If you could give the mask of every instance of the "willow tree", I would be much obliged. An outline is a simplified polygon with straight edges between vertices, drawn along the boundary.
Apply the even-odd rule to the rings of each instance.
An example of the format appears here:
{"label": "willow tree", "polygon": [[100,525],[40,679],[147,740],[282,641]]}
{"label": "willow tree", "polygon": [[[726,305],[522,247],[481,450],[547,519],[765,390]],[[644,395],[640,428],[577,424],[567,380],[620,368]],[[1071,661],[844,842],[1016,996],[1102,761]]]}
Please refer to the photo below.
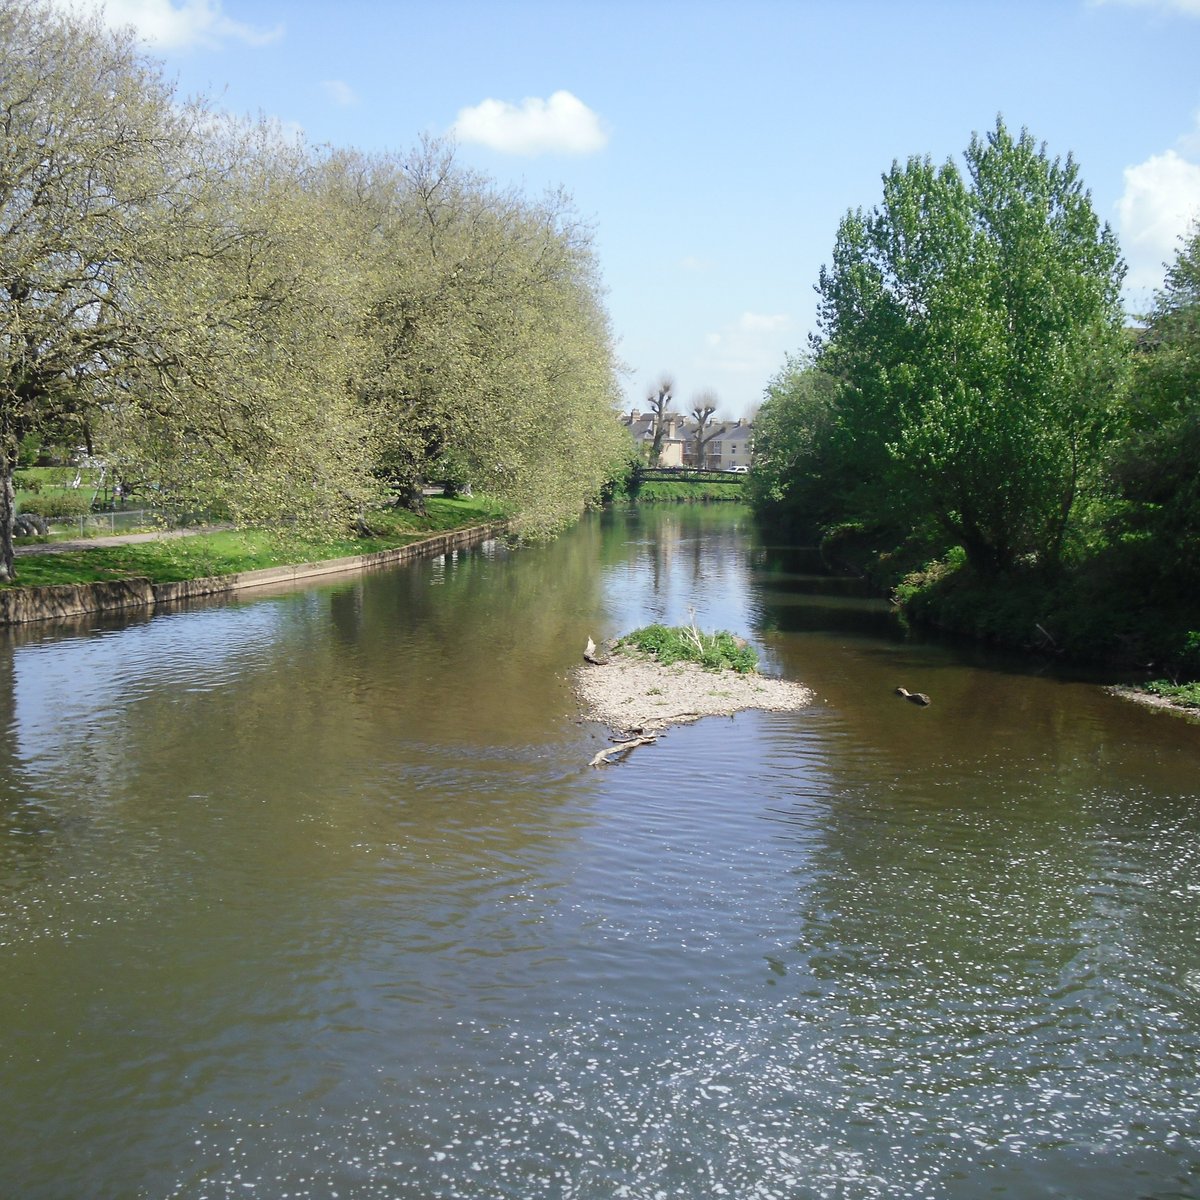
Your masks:
{"label": "willow tree", "polygon": [[401,161],[376,163],[371,178],[375,199],[363,209],[371,214],[376,243],[367,327],[368,367],[361,382],[364,404],[375,414],[384,444],[380,465],[403,492],[411,495],[427,477],[451,470],[514,505],[518,525],[529,532],[546,532],[571,519],[599,489],[626,449],[616,415],[615,362],[589,238],[562,195],[536,202],[497,189],[455,164],[450,150],[429,141]]}
{"label": "willow tree", "polygon": [[189,209],[189,174],[180,170],[195,119],[174,104],[157,68],[140,54],[129,34],[111,34],[96,20],[63,15],[39,0],[3,0],[0,7],[0,370],[0,579],[12,578],[13,471],[21,438],[50,426],[79,425],[120,391],[132,370],[150,360],[161,343],[153,318],[139,309],[139,296],[148,274],[160,270],[171,239],[165,229],[176,226]]}
{"label": "willow tree", "polygon": [[818,366],[843,380],[838,416],[844,452],[871,482],[854,498],[864,517],[934,518],[981,572],[1006,571],[1023,562],[1052,568],[1059,560],[1078,500],[1100,485],[1104,448],[1118,396],[1125,344],[1119,294],[1123,271],[1113,233],[1099,222],[1072,158],[1053,159],[1025,131],[1015,138],[1000,121],[986,137],[972,137],[963,174],[951,161],[939,167],[915,157],[886,174],[882,204],[869,213],[850,212],[840,226],[831,269],[822,269]]}
{"label": "willow tree", "polygon": [[148,280],[140,301],[172,335],[148,369],[144,364],[105,428],[116,453],[157,482],[175,500],[226,513],[241,522],[343,530],[379,497],[370,472],[377,449],[370,424],[357,401],[356,380],[362,365],[360,277],[355,232],[329,204],[319,185],[319,164],[303,146],[282,141],[271,124],[211,121],[197,152],[220,167],[204,197],[205,222],[187,232],[187,250],[160,275]]}
{"label": "willow tree", "polygon": [[348,238],[306,185],[313,165],[301,149],[286,146],[269,127],[219,121],[204,108],[184,106],[128,33],[112,32],[95,19],[63,13],[41,0],[0,0],[0,313],[0,578],[12,578],[13,466],[21,439],[41,429],[95,429],[123,473],[143,473],[179,503],[213,504],[239,518],[344,521],[367,499],[361,482],[374,452],[352,390],[356,289],[343,267]]}

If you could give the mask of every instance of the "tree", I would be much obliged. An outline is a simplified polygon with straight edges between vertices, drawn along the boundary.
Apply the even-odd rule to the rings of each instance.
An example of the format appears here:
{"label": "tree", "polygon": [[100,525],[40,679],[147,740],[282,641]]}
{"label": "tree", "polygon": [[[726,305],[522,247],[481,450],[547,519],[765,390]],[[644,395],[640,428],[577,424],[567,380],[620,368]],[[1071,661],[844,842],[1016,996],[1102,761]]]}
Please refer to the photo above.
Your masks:
{"label": "tree", "polygon": [[912,526],[926,513],[965,551],[972,566],[985,575],[1008,571],[1023,562],[1051,569],[1060,561],[1076,504],[1102,483],[1103,450],[1117,403],[1125,353],[1119,295],[1123,271],[1114,236],[1098,221],[1073,159],[1050,159],[1025,130],[1015,139],[1000,120],[986,138],[973,137],[965,156],[965,176],[950,162],[936,169],[928,159],[913,158],[885,174],[883,203],[869,213],[850,212],[840,226],[831,269],[821,270],[818,365],[845,384],[838,417],[843,453],[856,456],[867,482],[851,499],[859,514]]}
{"label": "tree", "polygon": [[792,357],[767,386],[766,395],[754,422],[754,470],[749,478],[750,500],[758,513],[817,537],[841,512],[844,488],[839,485],[834,445],[836,382],[813,365],[811,360]]}
{"label": "tree", "polygon": [[214,164],[204,195],[205,221],[188,231],[187,252],[138,296],[142,311],[156,311],[160,325],[172,334],[156,352],[152,372],[143,370],[128,381],[122,404],[107,407],[102,431],[111,456],[133,464],[177,504],[228,514],[237,521],[324,530],[345,530],[381,493],[371,474],[378,438],[358,402],[354,381],[362,367],[360,261],[355,230],[321,190],[321,163],[301,145],[283,141],[271,124],[212,120],[193,152]]}
{"label": "tree", "polygon": [[659,466],[666,430],[666,418],[674,392],[674,381],[668,376],[664,375],[646,397],[652,416],[653,437],[651,447],[650,463],[654,466]]}
{"label": "tree", "polygon": [[720,431],[719,427],[715,428],[706,435],[705,430],[710,423],[718,404],[716,394],[710,391],[706,391],[695,397],[691,414],[696,423],[696,429],[693,439],[695,467],[703,469],[705,460],[705,447]]}
{"label": "tree", "polygon": [[66,17],[36,0],[3,0],[0,11],[0,311],[0,579],[12,578],[13,469],[20,440],[53,424],[78,424],[121,389],[132,364],[143,364],[159,343],[153,317],[137,311],[137,292],[157,270],[188,204],[188,177],[180,168],[193,117],[176,107],[156,68],[141,57],[129,34],[109,34],[94,20]]}
{"label": "tree", "polygon": [[41,0],[0,0],[0,517],[0,579],[12,578],[13,470],[21,445],[47,430],[93,439],[125,478],[152,479],[162,496],[248,522],[346,528],[390,488],[412,497],[431,473],[453,473],[509,500],[523,529],[544,533],[573,518],[609,477],[626,448],[617,415],[615,360],[590,239],[562,193],[532,203],[457,168],[445,147],[430,141],[404,158],[311,150],[268,124],[219,119],[201,106],[184,106],[131,38]]}
{"label": "tree", "polygon": [[183,106],[128,33],[112,33],[96,19],[64,14],[41,0],[0,0],[0,137],[0,557],[0,578],[12,578],[13,466],[21,440],[39,431],[73,429],[81,441],[96,438],[124,476],[153,478],[165,500],[218,507],[238,518],[340,523],[364,502],[365,426],[356,422],[347,383],[347,314],[355,296],[340,265],[352,255],[306,186],[308,160],[300,147],[286,147],[270,126],[218,121],[202,107]]}
{"label": "tree", "polygon": [[509,501],[517,510],[517,524],[527,532],[545,533],[573,518],[609,477],[627,450],[617,415],[615,361],[587,230],[578,223],[566,198],[557,192],[536,203],[494,189],[482,179],[457,167],[447,147],[429,140],[399,163],[379,162],[372,171],[379,212],[379,249],[369,287],[367,323],[368,360],[359,391],[385,438],[380,466],[402,491],[411,494],[447,455],[478,485]]}
{"label": "tree", "polygon": [[1148,540],[1159,574],[1179,596],[1200,584],[1200,391],[1200,226],[1197,222],[1183,239],[1140,335],[1131,399],[1129,436],[1117,455],[1116,474],[1129,507],[1124,515],[1123,528],[1137,541]]}

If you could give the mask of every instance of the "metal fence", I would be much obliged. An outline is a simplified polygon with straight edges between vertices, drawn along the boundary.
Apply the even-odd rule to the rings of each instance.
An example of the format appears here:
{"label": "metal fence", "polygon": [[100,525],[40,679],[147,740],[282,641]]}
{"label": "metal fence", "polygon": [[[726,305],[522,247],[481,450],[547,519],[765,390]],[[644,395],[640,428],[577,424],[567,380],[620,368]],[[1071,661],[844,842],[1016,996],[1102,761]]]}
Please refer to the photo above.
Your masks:
{"label": "metal fence", "polygon": [[62,517],[47,521],[51,534],[83,538],[168,528],[178,523],[168,519],[168,514],[157,509],[140,509],[90,513],[76,517]]}

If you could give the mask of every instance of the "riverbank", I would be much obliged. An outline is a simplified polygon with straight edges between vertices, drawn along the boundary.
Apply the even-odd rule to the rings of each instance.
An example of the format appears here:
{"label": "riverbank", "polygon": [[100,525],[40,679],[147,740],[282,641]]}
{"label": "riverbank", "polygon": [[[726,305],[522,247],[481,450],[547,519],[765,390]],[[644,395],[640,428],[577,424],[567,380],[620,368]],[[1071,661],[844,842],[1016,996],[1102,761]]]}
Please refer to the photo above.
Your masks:
{"label": "riverbank", "polygon": [[[259,531],[202,532],[189,537],[128,535],[98,541],[95,547],[67,549],[35,559],[22,559],[19,582],[0,588],[0,625],[13,625],[130,609],[154,609],[198,598],[228,595],[256,588],[287,586],[325,576],[378,569],[471,547],[502,534],[506,526],[502,520],[478,520],[487,510],[478,504],[442,501],[425,521],[444,528],[349,540],[327,541],[281,541]],[[30,576],[55,579],[62,582],[28,582]],[[453,516],[466,519],[454,526]],[[362,546],[357,554],[344,551]]]}
{"label": "riverbank", "polygon": [[1188,701],[1161,694],[1157,691],[1124,685],[1114,685],[1104,688],[1108,693],[1121,699],[1152,709],[1166,711],[1174,715],[1185,717],[1200,724],[1200,707]]}

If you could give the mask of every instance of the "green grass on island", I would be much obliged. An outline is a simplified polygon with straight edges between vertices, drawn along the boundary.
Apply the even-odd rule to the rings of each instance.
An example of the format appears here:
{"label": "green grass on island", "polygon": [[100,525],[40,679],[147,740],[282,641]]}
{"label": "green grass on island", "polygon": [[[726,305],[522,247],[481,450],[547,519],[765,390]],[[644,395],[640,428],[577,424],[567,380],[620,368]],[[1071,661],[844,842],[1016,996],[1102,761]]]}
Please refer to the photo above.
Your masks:
{"label": "green grass on island", "polygon": [[710,671],[733,670],[741,674],[749,674],[757,669],[758,659],[755,650],[742,639],[726,631],[710,634],[699,631],[694,625],[686,627],[667,627],[660,624],[652,624],[622,636],[613,647],[618,652],[653,658],[663,666],[681,661],[698,663]]}
{"label": "green grass on island", "polygon": [[238,573],[277,566],[374,553],[407,545],[432,535],[502,519],[505,514],[497,504],[481,497],[447,499],[430,496],[425,517],[402,509],[373,513],[370,520],[373,537],[303,538],[260,529],[238,529],[123,545],[100,545],[83,549],[18,557],[15,581],[6,587],[27,587],[126,580],[140,578],[162,583]]}
{"label": "green grass on island", "polygon": [[1144,690],[1161,697],[1180,707],[1200,709],[1200,682],[1177,684],[1159,680],[1144,685]]}

